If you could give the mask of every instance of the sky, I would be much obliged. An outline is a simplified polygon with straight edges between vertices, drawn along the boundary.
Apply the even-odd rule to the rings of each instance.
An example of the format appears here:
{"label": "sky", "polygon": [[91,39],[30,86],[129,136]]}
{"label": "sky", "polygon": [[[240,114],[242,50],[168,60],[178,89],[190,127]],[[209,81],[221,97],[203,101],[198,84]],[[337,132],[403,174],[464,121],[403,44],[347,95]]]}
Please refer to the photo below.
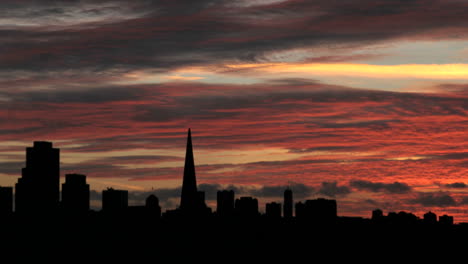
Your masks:
{"label": "sky", "polygon": [[150,192],[159,196],[165,210],[178,205],[182,179],[187,129],[191,127],[199,188],[206,191],[207,203],[213,207],[217,189],[234,189],[237,196],[256,196],[262,208],[266,201],[281,201],[285,186],[293,188],[295,202],[321,197],[338,200],[338,215],[370,217],[372,209],[381,208],[384,213],[406,211],[421,216],[428,211],[455,216],[455,222],[468,222],[468,19],[468,2],[463,0],[361,0],[357,1],[319,0],[196,0],[145,0],[123,1],[89,0],[3,0],[0,4],[0,180],[1,186],[14,186],[25,164],[25,149],[38,140],[52,141],[61,151],[61,174],[85,173],[92,190],[93,205],[99,207],[100,192],[107,187],[129,190],[132,204],[142,203]]}

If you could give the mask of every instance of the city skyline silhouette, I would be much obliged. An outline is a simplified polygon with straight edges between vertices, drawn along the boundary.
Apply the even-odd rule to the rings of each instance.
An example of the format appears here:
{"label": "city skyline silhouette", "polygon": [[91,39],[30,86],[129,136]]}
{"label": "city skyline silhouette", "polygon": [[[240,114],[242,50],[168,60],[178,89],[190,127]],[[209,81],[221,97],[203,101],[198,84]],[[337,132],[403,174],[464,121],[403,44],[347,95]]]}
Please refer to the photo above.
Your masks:
{"label": "city skyline silhouette", "polygon": [[[233,218],[256,218],[261,216],[271,219],[281,219],[286,220],[297,219],[301,221],[307,220],[313,223],[326,224],[336,224],[338,219],[337,200],[321,197],[316,199],[294,202],[292,190],[288,187],[284,190],[283,203],[269,202],[265,204],[264,214],[260,213],[258,200],[254,197],[244,196],[237,198],[234,190],[217,190],[217,206],[214,212],[205,204],[205,195],[204,191],[198,191],[192,141],[191,128],[187,133],[185,160],[182,181],[180,204],[175,208],[162,213],[158,197],[151,193],[146,199],[146,205],[137,205],[129,206],[128,190],[120,190],[109,187],[102,191],[102,207],[99,211],[106,214],[150,214],[154,217],[183,218],[198,218],[203,219],[214,215],[222,219]],[[12,187],[5,186],[0,188],[0,201],[2,216],[11,218],[14,214],[27,216],[52,215],[60,213],[85,216],[91,212],[90,203],[90,185],[86,183],[86,175],[75,173],[65,175],[65,181],[62,185],[62,190],[59,189],[60,161],[60,150],[53,147],[52,142],[40,141],[35,141],[32,147],[26,147],[26,167],[22,169],[22,175],[15,186],[15,194]],[[390,212],[385,216],[381,209],[375,208],[370,214],[370,220],[381,223],[413,223],[438,224],[450,226],[454,224],[454,217],[447,215],[438,216],[430,210],[421,218],[410,212],[401,211],[397,212]],[[357,219],[366,220],[361,217],[354,217],[355,222]],[[59,202],[59,193],[62,197]],[[15,204],[13,211],[13,200]]]}
{"label": "city skyline silhouette", "polygon": [[[402,239],[407,235],[419,239],[418,246],[441,253],[464,248],[466,244],[463,239],[468,235],[468,223],[454,223],[453,216],[443,215],[439,216],[430,210],[421,217],[409,212],[402,211],[385,213],[377,208],[372,211],[370,218],[352,217],[338,214],[339,200],[323,198],[301,200],[294,197],[294,192],[288,187],[284,189],[282,202],[269,202],[265,204],[265,213],[260,213],[258,199],[250,196],[236,196],[234,190],[225,189],[217,191],[217,204],[215,212],[205,204],[205,193],[197,189],[196,166],[193,151],[192,136],[190,128],[187,135],[185,162],[182,178],[182,189],[179,207],[162,211],[158,197],[152,194],[145,198],[145,205],[129,205],[129,190],[109,188],[102,190],[102,210],[90,209],[90,186],[86,181],[86,175],[77,173],[65,175],[60,201],[55,194],[59,193],[58,169],[60,157],[58,148],[54,148],[52,142],[35,141],[32,147],[26,147],[26,166],[14,189],[20,190],[20,195],[13,198],[13,187],[0,187],[0,225],[12,227],[4,233],[3,247],[8,249],[6,256],[22,259],[22,252],[30,252],[52,260],[57,248],[64,254],[78,254],[76,258],[85,260],[92,256],[104,257],[109,260],[132,257],[142,261],[156,254],[161,260],[190,259],[189,255],[199,254],[208,247],[215,252],[211,256],[230,256],[231,260],[240,259],[247,255],[254,259],[286,258],[298,260],[306,255],[296,250],[306,251],[311,246],[316,250],[326,250],[331,245],[337,250],[347,250],[355,247],[347,242],[351,237],[359,245],[376,254],[392,254],[396,256],[409,256],[408,248],[414,246],[412,240]],[[276,250],[276,257],[262,254],[266,250]],[[19,210],[13,210],[13,200],[20,202]],[[456,244],[439,243],[447,240],[460,242]],[[355,254],[347,257],[352,259],[363,255]],[[40,243],[46,236],[49,244]]]}

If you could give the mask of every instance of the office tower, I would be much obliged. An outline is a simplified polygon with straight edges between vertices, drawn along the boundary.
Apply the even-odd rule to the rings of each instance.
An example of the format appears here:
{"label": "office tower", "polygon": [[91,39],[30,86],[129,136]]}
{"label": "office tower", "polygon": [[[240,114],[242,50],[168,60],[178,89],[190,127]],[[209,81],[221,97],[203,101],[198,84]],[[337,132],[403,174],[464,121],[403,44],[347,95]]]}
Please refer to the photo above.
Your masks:
{"label": "office tower", "polygon": [[258,200],[254,198],[250,197],[240,197],[240,199],[236,199],[235,202],[235,209],[236,215],[243,217],[254,217],[258,216]]}
{"label": "office tower", "polygon": [[128,207],[128,191],[124,190],[116,190],[112,188],[108,188],[108,189],[103,191],[102,194],[102,210],[105,212],[121,212],[125,211]]}
{"label": "office tower", "polygon": [[62,186],[62,199],[61,204],[64,211],[68,213],[85,213],[89,211],[90,205],[90,189],[88,184],[86,184],[86,176],[79,174],[67,174],[66,177],[65,182]]}
{"label": "office tower", "polygon": [[283,212],[284,218],[288,218],[288,219],[293,217],[293,194],[291,189],[287,188],[284,192],[284,205]]}
{"label": "office tower", "polygon": [[2,216],[11,215],[13,211],[13,188],[11,187],[1,187],[0,185],[0,217]]}
{"label": "office tower", "polygon": [[188,133],[185,160],[183,180],[181,198],[180,209],[186,214],[203,214],[207,209],[204,198],[204,193],[197,190],[195,167],[191,135],[191,131],[189,128]]}
{"label": "office tower", "polygon": [[147,197],[145,206],[147,210],[147,211],[150,215],[155,217],[160,218],[161,214],[161,208],[159,204],[159,199],[154,195],[152,194]]}
{"label": "office tower", "polygon": [[430,211],[428,212],[423,215],[423,219],[424,223],[429,224],[436,224],[437,222],[437,215],[434,213]]}
{"label": "office tower", "polygon": [[220,216],[225,217],[232,216],[234,212],[234,201],[235,203],[234,195],[234,191],[232,190],[223,190],[217,192],[217,215]]}
{"label": "office tower", "polygon": [[454,221],[454,220],[453,216],[443,215],[441,216],[439,216],[439,223],[443,225],[453,225]]}
{"label": "office tower", "polygon": [[33,146],[26,148],[26,167],[22,169],[22,177],[18,179],[15,189],[15,208],[17,213],[30,213],[49,212],[57,210],[59,205],[60,163],[60,152],[58,148],[53,148],[52,143],[50,142],[36,141]]}
{"label": "office tower", "polygon": [[271,203],[267,203],[266,206],[265,214],[268,218],[279,219],[281,218],[281,205],[280,203],[272,202]]}

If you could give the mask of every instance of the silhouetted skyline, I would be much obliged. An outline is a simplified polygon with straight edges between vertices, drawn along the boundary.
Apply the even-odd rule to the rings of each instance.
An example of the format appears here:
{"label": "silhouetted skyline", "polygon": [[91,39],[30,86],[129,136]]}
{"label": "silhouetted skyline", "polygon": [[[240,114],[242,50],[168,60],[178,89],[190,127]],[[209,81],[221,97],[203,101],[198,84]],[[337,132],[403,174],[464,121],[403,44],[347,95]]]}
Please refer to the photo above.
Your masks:
{"label": "silhouetted skyline", "polygon": [[[13,187],[0,187],[0,223],[12,227],[2,234],[3,241],[16,241],[6,245],[6,255],[12,255],[18,260],[27,252],[33,251],[47,255],[49,259],[59,252],[80,252],[79,256],[89,258],[89,247],[106,256],[108,260],[123,256],[143,257],[155,256],[159,259],[174,258],[177,254],[188,255],[201,253],[208,247],[216,255],[230,256],[230,260],[249,252],[249,257],[259,257],[258,249],[269,250],[277,256],[303,256],[306,248],[322,251],[331,244],[336,251],[348,248],[356,243],[380,254],[388,254],[391,247],[393,256],[402,253],[410,244],[408,240],[401,238],[406,235],[423,240],[417,245],[443,252],[464,247],[464,243],[448,248],[446,244],[432,243],[433,239],[458,241],[468,235],[468,223],[454,224],[454,217],[447,215],[438,216],[430,210],[421,218],[411,212],[399,211],[386,214],[380,209],[371,211],[371,218],[353,217],[338,214],[339,201],[325,198],[309,199],[293,203],[294,191],[288,187],[284,189],[283,203],[272,201],[265,204],[265,214],[260,212],[258,199],[250,196],[236,196],[235,190],[218,190],[216,212],[206,206],[204,193],[197,190],[191,131],[188,131],[184,174],[180,177],[187,190],[181,193],[181,205],[162,212],[157,195],[149,194],[142,205],[129,205],[129,190],[109,188],[102,190],[102,208],[98,211],[90,209],[90,186],[82,173],[66,174],[62,189],[61,199],[56,202],[48,192],[55,193],[59,149],[53,148],[51,142],[34,142],[34,146],[26,148],[27,165],[20,180],[20,212],[12,211]],[[34,239],[46,237],[47,243],[24,243]],[[43,188],[34,188],[23,184],[32,182]],[[216,259],[221,263],[228,259]],[[18,248],[17,243],[23,243]]]}
{"label": "silhouetted skyline", "polygon": [[[22,214],[49,214],[53,215],[60,213],[87,216],[90,212],[90,185],[86,183],[86,175],[76,173],[72,174],[66,174],[65,181],[62,185],[61,200],[55,195],[58,193],[60,149],[54,148],[51,142],[35,141],[32,147],[26,147],[26,167],[22,169],[22,176],[16,185],[16,192],[20,194],[15,196],[16,205],[14,212]],[[128,190],[121,190],[110,188],[102,191],[102,212],[106,214],[132,215],[157,219],[165,215],[171,219],[181,218],[194,219],[205,219],[211,215],[227,219],[253,219],[261,216],[258,200],[254,197],[244,196],[237,198],[234,190],[217,190],[217,209],[213,214],[211,208],[206,206],[204,192],[198,191],[192,142],[191,129],[188,129],[180,206],[163,213],[159,204],[159,199],[153,193],[147,197],[145,205],[137,206],[129,206],[129,197]],[[281,219],[290,220],[294,218],[300,221],[307,221],[314,224],[336,224],[339,218],[336,200],[323,198],[311,199],[294,203],[292,190],[288,187],[284,190],[283,204],[275,202],[269,202],[265,204],[264,216],[270,219]],[[389,212],[386,217],[381,209],[374,209],[369,219],[377,223],[402,223],[419,222],[427,224],[434,224],[453,225],[454,221],[453,216],[443,215],[437,219],[437,215],[430,211],[424,214],[422,219],[409,212]],[[3,215],[13,215],[13,196],[12,187],[0,187],[0,208]]]}

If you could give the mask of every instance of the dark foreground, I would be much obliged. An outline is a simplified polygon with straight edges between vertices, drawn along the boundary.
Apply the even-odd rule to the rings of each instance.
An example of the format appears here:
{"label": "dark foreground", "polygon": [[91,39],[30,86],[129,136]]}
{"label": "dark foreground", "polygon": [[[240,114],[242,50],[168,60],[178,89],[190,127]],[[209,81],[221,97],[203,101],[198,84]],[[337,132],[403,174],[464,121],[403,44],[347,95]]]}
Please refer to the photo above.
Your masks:
{"label": "dark foreground", "polygon": [[[21,218],[2,220],[1,253],[4,259],[20,261],[34,259],[34,263],[41,261],[60,261],[64,263],[101,260],[107,263],[115,261],[129,261],[133,263],[149,262],[154,263],[176,263],[187,260],[199,263],[247,262],[258,261],[266,262],[286,260],[290,263],[315,263],[357,260],[379,262],[388,262],[394,260],[429,260],[457,258],[468,254],[468,227],[461,225],[444,226],[440,225],[408,224],[380,224],[369,221],[356,221],[342,219],[332,224],[264,219],[234,220],[207,219],[195,221],[182,220],[170,221],[151,219],[142,220],[111,217],[78,218],[73,217],[60,217],[53,219]],[[328,260],[318,262],[316,258]]]}

